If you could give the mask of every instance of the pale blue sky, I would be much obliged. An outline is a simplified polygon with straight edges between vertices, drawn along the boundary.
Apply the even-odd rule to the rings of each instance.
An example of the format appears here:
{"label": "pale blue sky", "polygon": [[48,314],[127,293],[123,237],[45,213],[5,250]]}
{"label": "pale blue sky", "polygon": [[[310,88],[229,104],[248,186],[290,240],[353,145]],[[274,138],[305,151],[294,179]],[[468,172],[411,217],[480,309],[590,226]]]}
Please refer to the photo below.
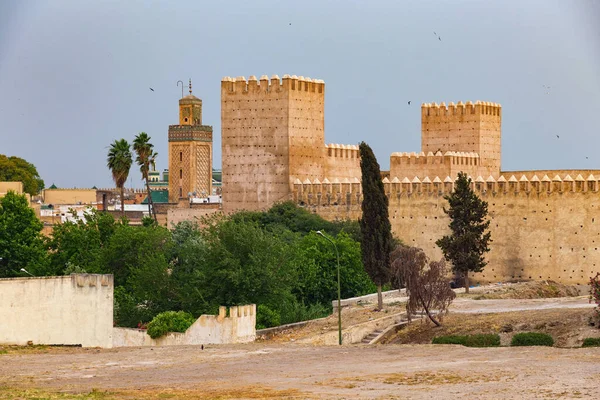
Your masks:
{"label": "pale blue sky", "polygon": [[[293,74],[322,79],[326,82],[326,142],[353,144],[365,139],[373,148],[383,169],[387,169],[392,151],[420,151],[420,103],[481,100],[503,104],[502,169],[600,169],[600,2],[589,0],[559,1],[220,1],[90,1],[76,0],[32,1],[0,0],[0,153],[26,158],[37,166],[48,187],[54,182],[61,187],[107,187],[114,184],[105,165],[106,147],[116,138],[132,139],[140,130],[150,134],[159,154],[158,168],[167,168],[167,126],[178,122],[177,103],[181,93],[176,80],[193,79],[194,94],[203,99],[203,123],[214,126],[214,162],[220,168],[220,81],[223,76]],[[132,170],[133,186],[142,186],[137,169]]]}

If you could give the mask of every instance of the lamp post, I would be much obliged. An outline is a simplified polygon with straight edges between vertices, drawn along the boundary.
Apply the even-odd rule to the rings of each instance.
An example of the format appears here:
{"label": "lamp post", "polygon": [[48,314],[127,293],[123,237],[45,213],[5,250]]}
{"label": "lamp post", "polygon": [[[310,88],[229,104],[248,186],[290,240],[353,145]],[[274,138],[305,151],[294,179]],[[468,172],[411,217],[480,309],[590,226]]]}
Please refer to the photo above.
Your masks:
{"label": "lamp post", "polygon": [[320,231],[316,231],[316,234],[320,235],[333,244],[336,252],[337,262],[337,278],[338,300],[338,327],[339,345],[342,345],[342,330],[341,307],[341,289],[340,276],[339,253],[336,244],[330,238]]}
{"label": "lamp post", "polygon": [[23,272],[24,272],[29,275],[33,277],[34,277],[34,275],[28,272],[25,268],[21,268],[20,271]]}

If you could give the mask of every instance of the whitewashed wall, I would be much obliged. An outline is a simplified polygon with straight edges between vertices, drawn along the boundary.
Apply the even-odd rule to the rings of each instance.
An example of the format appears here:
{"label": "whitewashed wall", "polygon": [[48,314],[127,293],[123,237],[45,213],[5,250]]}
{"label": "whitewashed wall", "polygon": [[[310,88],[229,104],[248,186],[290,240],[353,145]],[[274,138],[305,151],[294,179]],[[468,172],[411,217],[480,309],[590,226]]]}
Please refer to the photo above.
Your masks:
{"label": "whitewashed wall", "polygon": [[0,344],[8,344],[25,345],[30,341],[34,344],[80,345],[86,347],[113,347],[113,300],[114,284],[112,275],[74,274],[69,276],[17,278],[0,279]]}
{"label": "whitewashed wall", "polygon": [[194,345],[208,344],[246,343],[254,341],[256,336],[256,305],[245,305],[229,307],[229,316],[227,316],[227,308],[222,306],[219,310],[219,315],[202,315],[189,327],[185,333],[169,333],[157,339],[152,339],[144,330],[125,328],[114,328],[113,347],[138,346]]}

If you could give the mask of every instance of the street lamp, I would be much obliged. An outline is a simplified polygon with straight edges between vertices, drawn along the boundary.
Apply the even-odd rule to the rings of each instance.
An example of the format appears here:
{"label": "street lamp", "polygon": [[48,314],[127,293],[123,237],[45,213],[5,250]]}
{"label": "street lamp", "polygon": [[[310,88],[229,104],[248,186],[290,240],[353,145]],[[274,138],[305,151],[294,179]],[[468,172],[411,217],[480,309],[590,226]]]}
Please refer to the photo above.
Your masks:
{"label": "street lamp", "polygon": [[24,272],[29,275],[33,277],[34,277],[34,275],[28,272],[25,268],[21,268],[20,271]]}
{"label": "street lamp", "polygon": [[341,291],[340,276],[339,253],[336,244],[330,238],[320,231],[316,231],[316,234],[320,235],[333,244],[336,252],[337,262],[337,278],[338,300],[338,327],[339,341],[339,345],[342,345],[342,331],[341,308]]}

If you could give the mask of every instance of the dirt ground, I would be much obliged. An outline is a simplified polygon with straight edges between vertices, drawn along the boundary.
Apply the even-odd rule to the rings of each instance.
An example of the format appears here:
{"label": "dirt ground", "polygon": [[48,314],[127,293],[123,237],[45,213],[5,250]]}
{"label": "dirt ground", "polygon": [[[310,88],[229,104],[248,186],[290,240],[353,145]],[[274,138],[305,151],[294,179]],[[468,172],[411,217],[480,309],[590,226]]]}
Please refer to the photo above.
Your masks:
{"label": "dirt ground", "polygon": [[[479,349],[448,345],[309,346],[305,345],[253,343],[245,345],[211,346],[202,351],[197,347],[127,348],[104,350],[74,349],[34,354],[11,353],[0,356],[0,399],[25,398],[67,398],[146,399],[172,398],[227,399],[284,398],[297,399],[445,399],[459,396],[470,399],[531,398],[557,399],[572,398],[596,398],[600,376],[600,348],[574,349],[530,347],[526,348],[506,347]],[[70,398],[69,392],[80,394]]]}
{"label": "dirt ground", "polygon": [[[321,346],[296,343],[300,339],[338,328],[335,315],[309,324],[301,328],[282,332],[271,339],[243,345],[206,346],[204,350],[194,346],[92,349],[34,346],[30,347],[0,347],[0,399],[255,399],[443,399],[461,396],[470,399],[532,398],[553,399],[598,398],[598,382],[600,378],[600,348],[580,348],[584,337],[600,337],[600,329],[588,325],[592,310],[585,296],[536,299],[550,291],[565,296],[567,288],[546,288],[539,292],[541,284],[526,284],[502,288],[483,289],[468,295],[459,295],[440,329],[417,320],[389,339],[387,344],[369,345]],[[524,347],[468,348],[460,346],[428,344],[434,336],[445,334],[500,333],[503,344],[507,344],[514,333],[521,331],[548,332],[555,338],[555,347]],[[372,305],[343,310],[343,322],[347,326],[403,311],[403,304],[389,304],[384,311],[374,311]],[[570,292],[571,296],[586,293]]]}

